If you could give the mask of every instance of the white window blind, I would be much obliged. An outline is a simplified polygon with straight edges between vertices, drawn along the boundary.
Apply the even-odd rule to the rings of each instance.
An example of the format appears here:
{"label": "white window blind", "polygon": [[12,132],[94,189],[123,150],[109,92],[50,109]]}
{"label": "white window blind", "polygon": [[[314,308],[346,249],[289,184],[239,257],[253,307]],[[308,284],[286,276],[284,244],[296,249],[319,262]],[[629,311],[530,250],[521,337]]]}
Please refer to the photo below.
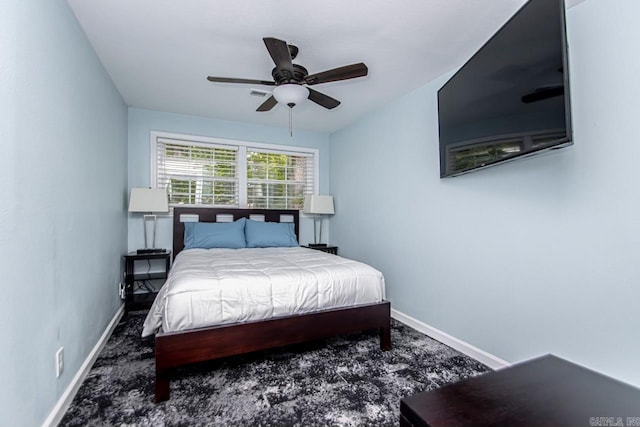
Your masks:
{"label": "white window blind", "polygon": [[313,193],[313,157],[309,156],[289,154],[275,151],[247,149],[247,206],[280,209],[302,209],[305,195]]}
{"label": "white window blind", "polygon": [[237,147],[228,147],[197,145],[186,143],[182,141],[163,139],[157,139],[157,165],[156,188],[167,188],[170,205],[179,205],[238,206]]}
{"label": "white window blind", "polygon": [[187,136],[178,138],[154,137],[152,132],[152,146],[156,154],[152,168],[152,180],[156,188],[167,188],[170,206],[187,205],[229,206],[274,209],[302,209],[305,195],[316,193],[316,178],[317,150],[302,149],[298,151],[293,147],[272,146],[268,144],[259,144],[239,141],[235,144],[189,140]]}

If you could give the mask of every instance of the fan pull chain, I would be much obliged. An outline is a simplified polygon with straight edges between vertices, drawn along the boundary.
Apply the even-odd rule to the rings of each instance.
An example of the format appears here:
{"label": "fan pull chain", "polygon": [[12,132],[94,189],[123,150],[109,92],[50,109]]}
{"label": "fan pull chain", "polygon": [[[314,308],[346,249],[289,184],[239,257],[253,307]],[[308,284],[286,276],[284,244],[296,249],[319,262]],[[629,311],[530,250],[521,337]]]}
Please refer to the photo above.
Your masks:
{"label": "fan pull chain", "polygon": [[289,109],[289,129],[290,137],[292,137],[292,112],[293,108],[291,106]]}

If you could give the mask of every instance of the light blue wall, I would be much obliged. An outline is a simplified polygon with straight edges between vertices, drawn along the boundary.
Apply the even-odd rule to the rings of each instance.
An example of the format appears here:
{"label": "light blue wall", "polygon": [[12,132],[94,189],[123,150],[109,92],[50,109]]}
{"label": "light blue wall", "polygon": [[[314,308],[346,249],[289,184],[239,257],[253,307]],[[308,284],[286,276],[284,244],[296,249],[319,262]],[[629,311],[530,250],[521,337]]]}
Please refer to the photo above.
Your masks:
{"label": "light blue wall", "polygon": [[[319,194],[326,194],[329,190],[329,141],[328,134],[294,129],[293,137],[289,137],[288,129],[255,125],[186,115],[130,108],[129,113],[128,152],[129,187],[148,187],[150,183],[150,131],[160,131],[218,138],[284,145],[291,145],[319,149]],[[133,250],[144,247],[143,221],[140,215],[130,213],[128,223],[128,249]],[[172,248],[172,219],[168,216],[158,216],[157,247]],[[313,240],[313,222],[308,218],[301,218],[300,240],[303,244]],[[323,229],[323,241],[329,235]]]}
{"label": "light blue wall", "polygon": [[[38,426],[45,420],[121,305],[116,289],[121,276],[121,255],[126,248],[126,143],[127,109],[94,53],[64,0],[33,0],[28,1],[3,1],[0,6],[0,178],[2,186],[0,209],[0,267],[2,286],[0,317],[0,367],[0,424],[8,426]],[[55,377],[54,354],[61,345],[65,350],[65,371],[59,380]]]}
{"label": "light blue wall", "polygon": [[640,15],[640,3],[635,0],[588,0],[567,11],[575,145],[546,156],[517,162],[442,181],[439,176],[436,90],[444,83],[446,76],[400,99],[384,109],[331,136],[331,167],[330,188],[336,199],[336,215],[331,219],[332,239],[345,255],[369,262],[385,273],[388,297],[395,309],[513,363],[545,353],[555,353],[640,387],[640,267],[640,193],[639,189],[640,129],[638,119],[640,56],[635,54],[640,33],[636,18]]}

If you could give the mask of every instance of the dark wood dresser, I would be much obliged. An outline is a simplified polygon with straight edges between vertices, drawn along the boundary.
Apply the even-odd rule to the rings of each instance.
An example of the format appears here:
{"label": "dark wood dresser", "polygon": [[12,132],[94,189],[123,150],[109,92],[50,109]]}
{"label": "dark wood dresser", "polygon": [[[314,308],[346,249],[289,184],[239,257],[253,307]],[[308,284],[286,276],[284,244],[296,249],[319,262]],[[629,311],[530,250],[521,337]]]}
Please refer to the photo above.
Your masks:
{"label": "dark wood dresser", "polygon": [[478,426],[596,426],[605,425],[640,426],[640,390],[552,355],[548,355],[510,367],[448,385],[436,390],[419,393],[401,400],[400,409],[400,425],[404,427],[429,426],[433,427]]}

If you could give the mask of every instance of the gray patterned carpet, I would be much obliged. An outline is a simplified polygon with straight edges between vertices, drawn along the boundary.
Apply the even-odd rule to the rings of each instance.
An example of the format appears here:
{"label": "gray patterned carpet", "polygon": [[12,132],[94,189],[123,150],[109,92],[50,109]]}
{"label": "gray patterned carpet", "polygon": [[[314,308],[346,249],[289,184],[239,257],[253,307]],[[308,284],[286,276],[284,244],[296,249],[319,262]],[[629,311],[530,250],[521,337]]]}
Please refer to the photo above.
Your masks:
{"label": "gray patterned carpet", "polygon": [[66,426],[329,426],[398,425],[400,398],[417,392],[434,388],[488,371],[487,367],[424,335],[396,321],[392,321],[392,351],[380,352],[377,333],[355,334],[338,338],[230,358],[181,370],[171,384],[171,400],[158,404],[153,403],[153,382],[154,366],[152,342],[144,342],[139,338],[145,313],[129,313],[123,319],[101,353],[60,424]]}

